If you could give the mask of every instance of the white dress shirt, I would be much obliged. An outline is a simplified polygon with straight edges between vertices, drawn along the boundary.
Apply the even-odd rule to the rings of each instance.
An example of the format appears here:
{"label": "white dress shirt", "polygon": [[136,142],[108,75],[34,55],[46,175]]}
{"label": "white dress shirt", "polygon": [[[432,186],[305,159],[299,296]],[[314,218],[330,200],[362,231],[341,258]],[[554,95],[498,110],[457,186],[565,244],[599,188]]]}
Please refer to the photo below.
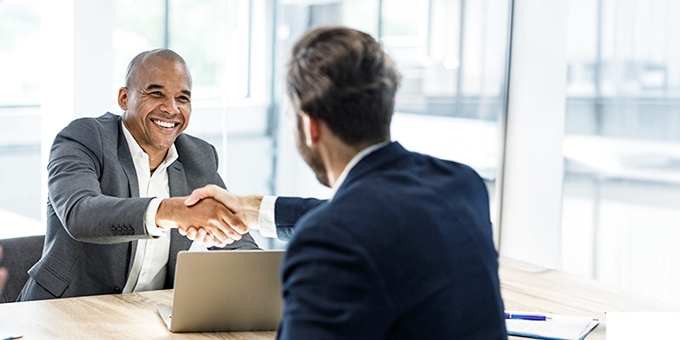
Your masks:
{"label": "white dress shirt", "polygon": [[134,164],[138,180],[140,197],[154,197],[147,208],[144,221],[148,232],[154,239],[138,240],[131,271],[122,293],[124,293],[162,289],[165,283],[166,271],[170,248],[170,235],[163,230],[157,227],[155,223],[155,216],[162,199],[170,197],[167,169],[178,157],[174,143],[169,149],[164,160],[151,175],[148,156],[142,149],[123,123],[123,130]]}
{"label": "white dress shirt", "polygon": [[[263,196],[260,206],[258,221],[260,233],[263,237],[273,238],[277,237],[275,221],[275,204],[277,197],[275,196]],[[373,152],[389,144],[389,142],[383,142],[366,147],[355,155],[345,167],[342,172],[333,185],[329,201],[332,200],[338,189],[344,182],[348,174],[355,165],[364,158]]]}

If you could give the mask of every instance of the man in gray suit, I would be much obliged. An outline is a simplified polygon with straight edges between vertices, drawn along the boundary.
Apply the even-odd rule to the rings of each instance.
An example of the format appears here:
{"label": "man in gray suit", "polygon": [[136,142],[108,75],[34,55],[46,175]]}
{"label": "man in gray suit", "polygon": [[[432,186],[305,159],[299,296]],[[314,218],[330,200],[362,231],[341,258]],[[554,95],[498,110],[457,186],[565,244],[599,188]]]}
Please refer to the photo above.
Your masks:
{"label": "man in gray suit", "polygon": [[247,231],[247,227],[226,208],[215,200],[204,200],[191,207],[186,206],[182,197],[207,184],[225,186],[217,172],[217,155],[213,146],[204,141],[182,133],[188,125],[191,112],[191,78],[185,61],[173,51],[160,49],[141,53],[132,60],[128,68],[125,86],[119,90],[118,103],[124,111],[122,116],[107,113],[97,118],[85,118],[74,120],[57,135],[51,149],[48,166],[48,184],[47,227],[44,250],[41,260],[29,270],[30,277],[19,296],[18,301],[36,300],[172,288],[177,253],[190,247],[191,241],[179,234],[177,228],[202,227],[214,238],[213,243],[225,246],[229,249],[257,249],[257,245]]}

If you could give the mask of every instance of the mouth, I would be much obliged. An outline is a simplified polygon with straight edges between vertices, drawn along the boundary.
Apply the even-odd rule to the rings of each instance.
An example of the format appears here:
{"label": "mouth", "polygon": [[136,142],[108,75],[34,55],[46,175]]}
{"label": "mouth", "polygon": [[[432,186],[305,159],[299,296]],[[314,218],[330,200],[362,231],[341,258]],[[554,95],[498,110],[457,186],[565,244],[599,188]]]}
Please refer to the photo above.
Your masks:
{"label": "mouth", "polygon": [[151,119],[152,122],[157,126],[161,128],[168,129],[173,129],[179,125],[181,123],[174,122],[164,121],[156,119]]}

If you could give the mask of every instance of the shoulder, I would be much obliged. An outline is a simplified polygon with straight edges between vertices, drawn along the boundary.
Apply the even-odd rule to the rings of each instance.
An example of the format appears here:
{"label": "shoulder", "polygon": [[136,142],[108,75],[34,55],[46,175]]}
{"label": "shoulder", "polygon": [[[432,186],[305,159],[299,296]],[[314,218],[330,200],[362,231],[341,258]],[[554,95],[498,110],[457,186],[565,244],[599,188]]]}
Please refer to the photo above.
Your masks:
{"label": "shoulder", "polygon": [[55,139],[52,152],[61,145],[70,145],[69,148],[80,145],[96,153],[102,152],[111,148],[117,148],[120,129],[120,116],[109,113],[96,118],[90,117],[79,118],[72,121],[58,133]]}
{"label": "shoulder", "polygon": [[[447,160],[424,154],[413,152],[409,152],[406,157],[402,157],[400,165],[396,166],[391,170],[396,174],[401,174],[405,177],[410,177],[411,181],[407,182],[429,187],[436,191],[449,191],[453,196],[457,195],[466,196],[479,194],[485,197],[487,190],[484,181],[478,173],[471,167],[465,164],[450,160]],[[403,188],[408,189],[408,186],[399,186]],[[398,184],[404,178],[393,184]]]}
{"label": "shoulder", "polygon": [[413,152],[409,152],[409,155],[405,158],[417,165],[422,164],[427,166],[427,170],[435,172],[450,172],[451,174],[455,174],[463,176],[469,176],[477,178],[481,180],[481,178],[473,168],[465,164],[450,160],[438,158],[430,155]]}
{"label": "shoulder", "polygon": [[78,118],[70,122],[60,133],[61,134],[92,136],[92,132],[101,133],[100,131],[104,131],[108,134],[117,134],[119,129],[120,116],[107,112],[106,114],[95,118],[93,117],[88,117]]}

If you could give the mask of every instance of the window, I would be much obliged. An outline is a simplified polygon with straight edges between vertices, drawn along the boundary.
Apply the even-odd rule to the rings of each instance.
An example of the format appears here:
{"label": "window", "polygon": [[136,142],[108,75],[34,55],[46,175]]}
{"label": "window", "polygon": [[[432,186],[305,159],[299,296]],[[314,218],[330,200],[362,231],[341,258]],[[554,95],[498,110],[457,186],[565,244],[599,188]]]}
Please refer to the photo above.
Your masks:
{"label": "window", "polygon": [[35,65],[40,65],[41,56],[43,52],[41,48],[40,27],[40,12],[39,1],[2,1],[0,5],[0,72],[3,76],[3,80],[0,86],[0,106],[29,106],[39,104],[40,76],[41,69]]}
{"label": "window", "polygon": [[611,286],[679,304],[680,256],[677,245],[680,241],[680,230],[677,225],[680,215],[680,100],[680,43],[675,36],[680,27],[674,18],[680,15],[680,4],[671,1],[591,0],[571,0],[569,4],[566,134],[564,144],[565,167],[562,228],[563,244],[563,269],[594,278]]}
{"label": "window", "polygon": [[0,87],[0,218],[3,222],[0,232],[0,237],[7,237],[44,232],[40,223],[41,215],[40,195],[41,185],[40,131],[41,125],[39,104],[40,100],[40,75],[43,70],[39,67],[43,53],[41,49],[39,1],[2,1],[0,5],[0,72],[2,79]]}
{"label": "window", "polygon": [[[494,194],[496,173],[499,160],[498,122],[503,109],[508,39],[509,2],[496,0],[474,1],[458,0],[356,1],[281,1],[277,9],[276,34],[276,105],[281,105],[283,91],[282,78],[292,45],[304,32],[322,25],[338,24],[358,29],[370,34],[381,41],[402,74],[402,83],[397,95],[395,114],[392,125],[392,138],[400,142],[408,149],[468,164],[477,170],[487,182],[490,194]],[[323,196],[329,192],[316,183],[313,175],[297,154],[286,124],[279,124],[284,127],[277,140],[277,194]]]}

